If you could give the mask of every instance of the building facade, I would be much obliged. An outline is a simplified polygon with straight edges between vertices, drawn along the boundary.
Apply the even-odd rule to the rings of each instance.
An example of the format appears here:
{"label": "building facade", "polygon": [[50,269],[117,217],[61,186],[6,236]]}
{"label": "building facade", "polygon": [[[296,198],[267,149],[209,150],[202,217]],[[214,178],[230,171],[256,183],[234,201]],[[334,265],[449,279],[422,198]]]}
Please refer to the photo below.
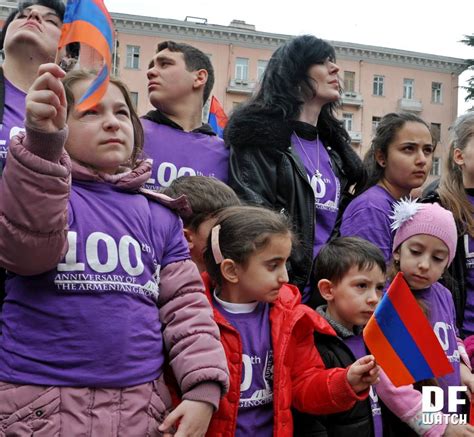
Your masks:
{"label": "building facade", "polygon": [[[381,117],[388,112],[404,110],[416,113],[430,125],[439,143],[432,172],[435,176],[439,174],[449,139],[448,129],[457,115],[458,97],[458,77],[466,67],[464,60],[455,58],[345,42],[329,41],[336,49],[337,63],[340,67],[340,76],[345,86],[339,114],[351,136],[354,148],[362,157],[369,146],[375,128]],[[158,43],[170,39],[194,45],[210,56],[214,67],[216,79],[213,94],[219,99],[228,115],[237,106],[249,98],[256,88],[272,52],[292,36],[257,31],[254,26],[235,19],[229,26],[209,24],[206,19],[188,17],[183,21],[116,13],[111,13],[117,34],[113,66],[114,73],[127,83],[140,114],[146,113],[150,108],[147,96],[147,69]],[[0,20],[4,19],[15,5],[16,1],[0,1]]]}

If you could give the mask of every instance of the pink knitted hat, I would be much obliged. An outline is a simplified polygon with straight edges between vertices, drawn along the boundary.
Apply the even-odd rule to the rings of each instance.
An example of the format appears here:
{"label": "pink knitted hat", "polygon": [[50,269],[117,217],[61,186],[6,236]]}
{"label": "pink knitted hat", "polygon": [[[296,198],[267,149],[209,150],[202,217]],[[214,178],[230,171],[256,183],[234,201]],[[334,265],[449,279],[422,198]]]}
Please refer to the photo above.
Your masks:
{"label": "pink knitted hat", "polygon": [[392,230],[396,230],[393,245],[393,253],[406,240],[415,235],[425,234],[433,236],[438,238],[445,243],[448,248],[449,253],[448,260],[448,265],[451,264],[456,252],[457,238],[457,231],[454,219],[452,213],[435,203],[422,204],[410,199],[403,199],[394,204],[393,213],[390,217],[393,221],[391,226]]}

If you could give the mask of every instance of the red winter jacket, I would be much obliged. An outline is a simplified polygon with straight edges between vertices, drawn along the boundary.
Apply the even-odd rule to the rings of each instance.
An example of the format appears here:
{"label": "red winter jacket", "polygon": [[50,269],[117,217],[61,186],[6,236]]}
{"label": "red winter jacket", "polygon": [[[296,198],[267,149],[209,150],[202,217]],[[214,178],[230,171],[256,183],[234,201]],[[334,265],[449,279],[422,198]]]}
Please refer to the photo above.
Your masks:
{"label": "red winter jacket", "polygon": [[[276,302],[271,306],[270,313],[271,332],[274,357],[273,393],[274,417],[274,437],[293,437],[293,427],[291,407],[310,414],[329,414],[349,410],[357,400],[366,399],[369,390],[357,395],[352,389],[347,380],[347,369],[325,369],[321,358],[314,344],[313,332],[317,331],[329,335],[336,335],[331,326],[313,310],[300,303],[301,297],[297,287],[290,285],[284,285]],[[238,332],[224,317],[215,307],[214,316],[220,330],[222,343],[226,354],[230,375],[230,390],[221,400],[218,411],[214,414],[207,433],[207,437],[231,437],[235,435],[240,393],[242,365],[242,346]],[[209,276],[204,272],[203,277],[208,298],[212,302]]]}

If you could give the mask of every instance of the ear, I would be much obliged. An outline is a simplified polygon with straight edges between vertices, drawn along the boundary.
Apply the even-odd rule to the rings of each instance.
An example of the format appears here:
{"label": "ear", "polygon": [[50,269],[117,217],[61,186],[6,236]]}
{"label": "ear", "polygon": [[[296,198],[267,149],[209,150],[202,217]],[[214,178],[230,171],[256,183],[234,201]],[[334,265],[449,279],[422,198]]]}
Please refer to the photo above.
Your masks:
{"label": "ear", "polygon": [[203,69],[200,69],[195,72],[194,87],[195,88],[204,88],[204,87],[207,82],[208,78],[208,74],[207,70]]}
{"label": "ear", "polygon": [[334,299],[333,289],[333,285],[332,282],[326,279],[321,279],[318,283],[317,285],[321,295],[325,301],[330,301]]}
{"label": "ear", "polygon": [[187,228],[183,228],[183,232],[186,240],[188,242],[188,246],[190,250],[194,248],[194,244],[193,240],[194,232],[191,230]]}
{"label": "ear", "polygon": [[461,166],[465,164],[462,150],[458,148],[454,148],[453,153],[453,162],[459,166]]}
{"label": "ear", "polygon": [[239,278],[238,271],[236,263],[232,260],[228,258],[226,258],[221,262],[220,267],[221,274],[223,279],[230,283],[234,284],[238,284]]}
{"label": "ear", "polygon": [[386,166],[386,157],[382,151],[380,150],[378,150],[376,151],[374,156],[376,161],[380,167],[385,168]]}
{"label": "ear", "polygon": [[400,260],[400,248],[396,248],[398,249],[394,252],[393,253],[393,260],[397,262],[401,261]]}

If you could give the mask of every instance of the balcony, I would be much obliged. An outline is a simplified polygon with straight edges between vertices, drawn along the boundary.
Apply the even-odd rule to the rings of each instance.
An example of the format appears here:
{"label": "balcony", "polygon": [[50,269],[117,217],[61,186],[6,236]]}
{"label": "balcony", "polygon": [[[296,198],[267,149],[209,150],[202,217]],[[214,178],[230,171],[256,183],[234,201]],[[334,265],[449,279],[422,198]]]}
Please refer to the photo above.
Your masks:
{"label": "balcony", "polygon": [[361,132],[353,131],[349,131],[349,133],[351,140],[352,143],[360,144],[362,140],[362,137]]}
{"label": "balcony", "polygon": [[228,93],[241,94],[252,94],[255,88],[256,84],[256,82],[249,81],[244,79],[231,79],[228,86],[226,90]]}
{"label": "balcony", "polygon": [[363,104],[363,99],[361,94],[354,92],[346,92],[342,94],[342,104],[348,106],[352,106],[361,107]]}
{"label": "balcony", "polygon": [[398,102],[398,107],[400,111],[416,112],[417,113],[421,112],[423,109],[422,103],[420,100],[410,99],[401,98]]}

